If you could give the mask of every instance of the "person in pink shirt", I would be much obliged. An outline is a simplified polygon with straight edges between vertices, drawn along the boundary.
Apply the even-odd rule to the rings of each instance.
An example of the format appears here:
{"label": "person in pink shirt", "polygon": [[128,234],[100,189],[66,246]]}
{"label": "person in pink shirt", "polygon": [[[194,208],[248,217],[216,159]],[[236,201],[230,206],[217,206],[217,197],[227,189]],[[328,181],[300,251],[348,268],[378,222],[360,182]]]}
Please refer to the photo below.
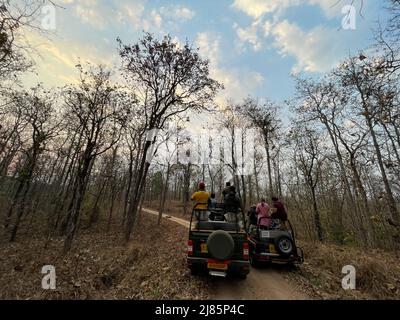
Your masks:
{"label": "person in pink shirt", "polygon": [[[270,206],[266,203],[265,199],[261,199],[261,201],[257,206],[256,210],[257,214],[258,224],[260,226],[266,227],[270,227],[272,221],[270,213]],[[264,218],[262,219],[260,221],[260,218]]]}

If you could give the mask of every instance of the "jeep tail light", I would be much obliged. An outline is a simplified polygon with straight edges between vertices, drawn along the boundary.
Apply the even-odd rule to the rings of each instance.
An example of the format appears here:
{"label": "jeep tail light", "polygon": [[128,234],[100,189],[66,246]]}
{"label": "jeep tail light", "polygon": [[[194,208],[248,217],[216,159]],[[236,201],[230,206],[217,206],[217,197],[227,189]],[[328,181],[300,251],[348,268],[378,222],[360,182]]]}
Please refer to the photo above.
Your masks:
{"label": "jeep tail light", "polygon": [[193,255],[193,242],[194,241],[190,240],[188,242],[187,252],[189,256]]}
{"label": "jeep tail light", "polygon": [[248,259],[249,257],[249,246],[248,242],[244,242],[243,245],[243,257],[244,259]]}

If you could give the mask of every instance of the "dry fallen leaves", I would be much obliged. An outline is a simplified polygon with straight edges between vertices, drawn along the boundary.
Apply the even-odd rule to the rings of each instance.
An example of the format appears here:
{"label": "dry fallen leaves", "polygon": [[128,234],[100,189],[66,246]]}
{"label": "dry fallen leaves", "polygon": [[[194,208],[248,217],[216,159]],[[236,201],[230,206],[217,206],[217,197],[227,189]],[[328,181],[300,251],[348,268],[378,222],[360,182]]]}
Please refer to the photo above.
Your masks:
{"label": "dry fallen leaves", "polygon": [[[185,259],[185,246],[187,239],[187,232],[185,228],[167,220],[163,221],[161,227],[157,228],[157,217],[145,215],[134,232],[133,241],[126,246],[121,241],[121,230],[118,224],[113,225],[110,233],[105,232],[106,226],[98,226],[94,229],[81,230],[76,239],[73,250],[65,256],[62,255],[63,240],[59,238],[53,238],[47,250],[43,250],[46,237],[26,238],[21,236],[17,243],[12,244],[2,241],[0,247],[0,299],[208,299],[210,291],[209,279],[199,279],[191,276],[187,269]],[[42,274],[41,269],[43,265],[52,265],[56,266],[57,282],[57,290],[51,291],[44,291],[41,287]]]}

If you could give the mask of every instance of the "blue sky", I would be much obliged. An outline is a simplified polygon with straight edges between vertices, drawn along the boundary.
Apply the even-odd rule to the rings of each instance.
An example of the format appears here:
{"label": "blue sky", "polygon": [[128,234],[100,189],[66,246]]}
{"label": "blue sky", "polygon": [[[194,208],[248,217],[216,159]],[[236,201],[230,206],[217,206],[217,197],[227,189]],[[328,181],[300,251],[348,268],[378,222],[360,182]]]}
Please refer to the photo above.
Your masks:
{"label": "blue sky", "polygon": [[[344,5],[349,4],[351,0],[196,0],[189,1],[177,0],[110,0],[106,1],[84,0],[57,0],[65,9],[57,9],[55,33],[46,37],[32,33],[27,35],[40,54],[40,58],[36,58],[38,73],[25,79],[29,84],[40,81],[49,87],[58,86],[75,81],[77,75],[74,66],[79,59],[93,63],[119,64],[116,39],[118,36],[125,42],[134,43],[141,35],[143,30],[152,32],[160,36],[169,32],[179,43],[187,40],[196,47],[200,47],[201,53],[211,61],[212,75],[224,84],[226,89],[218,98],[219,104],[229,98],[238,100],[249,95],[269,98],[279,101],[292,97],[294,88],[291,73],[302,73],[313,76],[319,76],[328,71],[342,59],[350,54],[356,54],[370,44],[372,39],[372,29],[378,19],[386,20],[382,1],[363,0],[362,18],[357,11],[356,30],[343,30],[340,25],[344,15],[341,11]],[[361,0],[357,0],[354,5],[360,10]]]}

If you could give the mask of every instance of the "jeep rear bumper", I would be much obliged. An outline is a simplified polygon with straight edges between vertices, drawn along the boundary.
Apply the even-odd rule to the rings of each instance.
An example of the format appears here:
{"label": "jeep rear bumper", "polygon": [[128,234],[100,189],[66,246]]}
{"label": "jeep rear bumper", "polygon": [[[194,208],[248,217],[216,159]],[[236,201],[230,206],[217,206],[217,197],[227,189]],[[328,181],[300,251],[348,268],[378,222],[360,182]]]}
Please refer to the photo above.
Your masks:
{"label": "jeep rear bumper", "polygon": [[252,253],[253,259],[254,259],[261,262],[270,262],[282,264],[286,264],[293,263],[302,264],[304,260],[302,256],[295,255],[285,256],[279,254],[269,253],[258,253],[254,252]]}
{"label": "jeep rear bumper", "polygon": [[[221,263],[225,263],[227,264],[227,268],[226,272],[229,273],[235,273],[243,275],[245,275],[249,274],[250,270],[250,265],[249,261],[245,260],[228,260],[224,261],[221,261]],[[215,261],[215,260],[207,258],[191,257],[187,257],[187,264],[190,269],[205,270],[213,271],[215,269],[210,269],[209,270],[208,265],[210,261]]]}

